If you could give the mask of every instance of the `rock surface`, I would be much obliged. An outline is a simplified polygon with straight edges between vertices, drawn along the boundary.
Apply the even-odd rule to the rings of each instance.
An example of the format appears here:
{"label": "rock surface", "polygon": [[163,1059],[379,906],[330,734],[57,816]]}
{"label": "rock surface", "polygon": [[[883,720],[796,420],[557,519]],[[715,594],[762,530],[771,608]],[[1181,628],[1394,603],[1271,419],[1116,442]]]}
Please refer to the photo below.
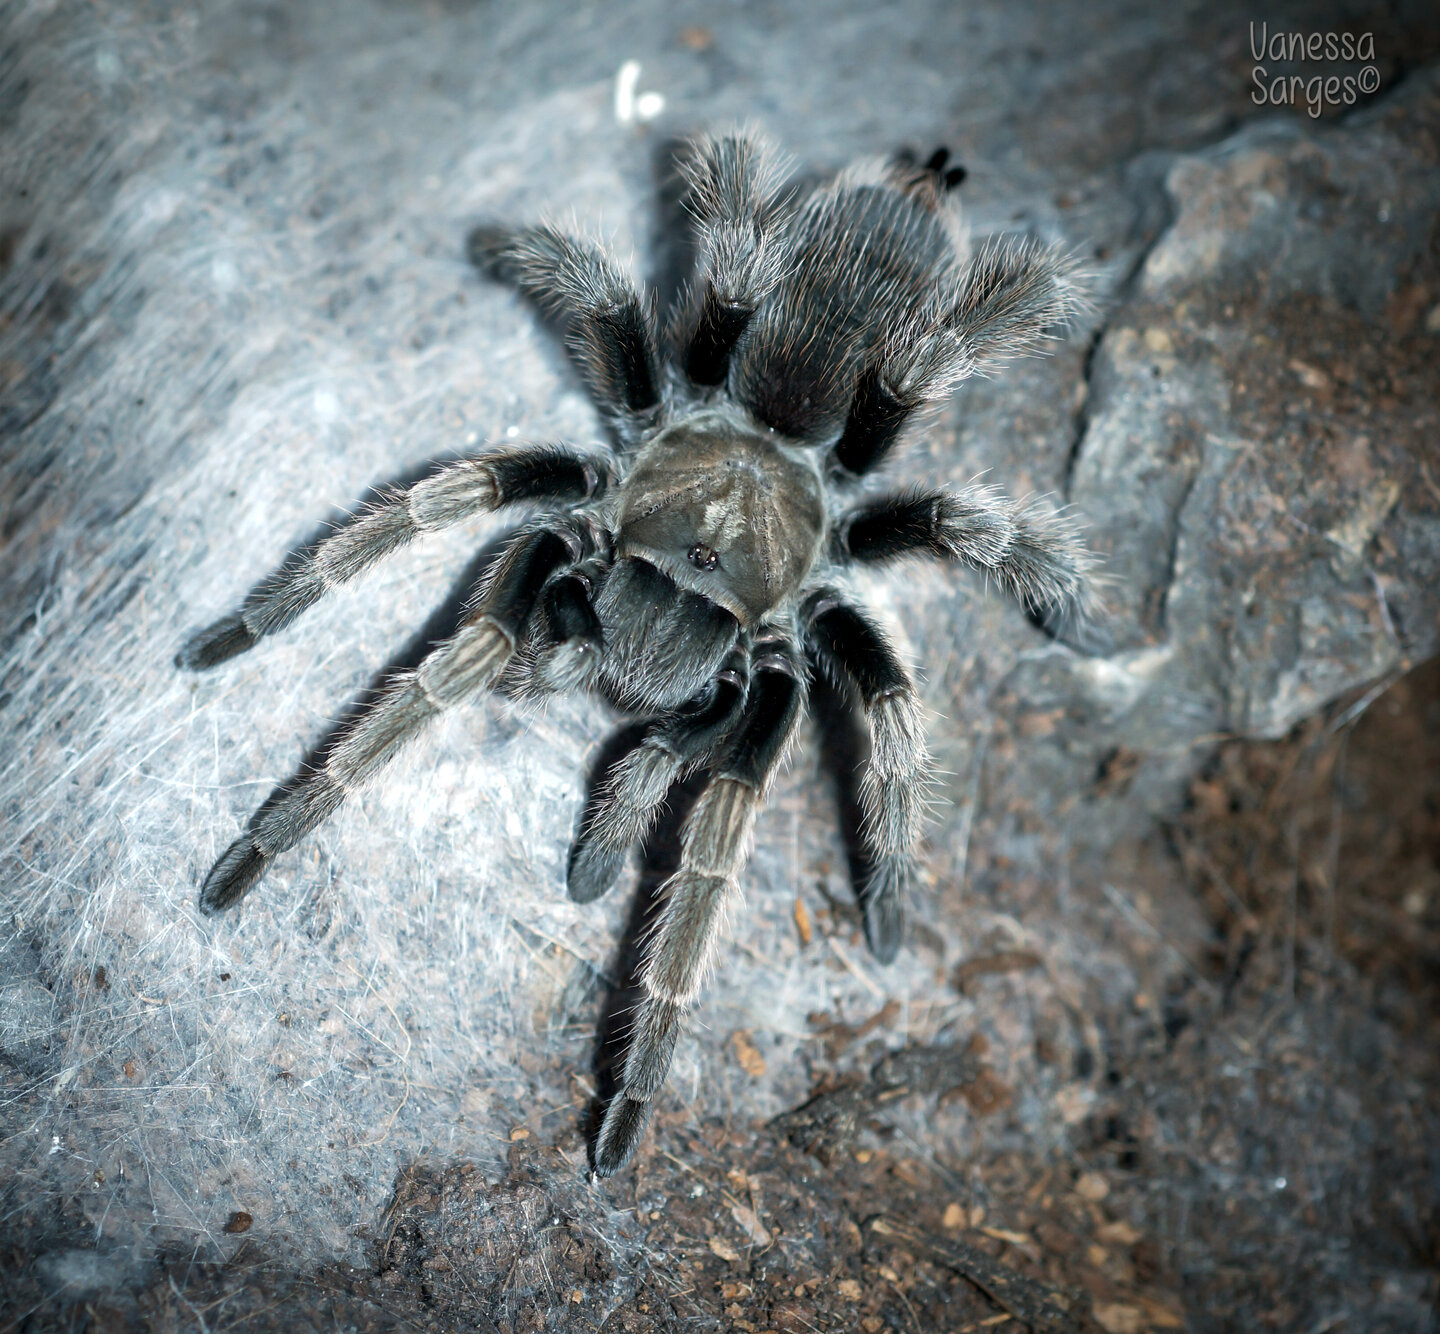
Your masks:
{"label": "rock surface", "polygon": [[[1436,958],[1439,840],[1422,799],[1390,861],[1354,860],[1339,815],[1404,804],[1381,780],[1404,729],[1353,743],[1349,787],[1341,744],[1384,688],[1440,649],[1440,72],[1440,29],[1422,5],[1374,19],[1376,94],[1354,109],[1256,108],[1249,14],[1027,5],[781,8],[273,5],[61,4],[12,12],[0,72],[0,363],[4,548],[0,576],[0,845],[7,889],[0,958],[5,1313],[64,1328],[90,1309],[166,1329],[226,1302],[239,1327],[412,1327],[432,1318],[482,1329],[941,1328],[1031,1308],[981,1275],[975,1247],[1066,1298],[1065,1319],[1106,1328],[1417,1328],[1435,1291],[1436,1009],[1412,965]],[[1056,641],[952,573],[920,567],[867,582],[921,668],[941,783],[909,949],[887,970],[862,952],[823,748],[807,743],[760,821],[743,917],[635,1171],[592,1189],[583,1179],[597,1044],[636,915],[635,881],[583,908],[564,898],[563,861],[589,764],[614,721],[579,699],[531,713],[498,699],[447,720],[375,787],[280,862],[235,919],[201,919],[195,885],[253,808],[388,665],[409,661],[453,616],[493,525],[453,531],[399,557],[244,658],[199,678],[170,665],[186,633],[222,614],[329,517],[434,459],[512,435],[592,441],[600,429],[571,368],[524,307],[466,267],[462,241],[476,219],[576,214],[656,272],[668,241],[652,202],[666,136],[753,118],[815,171],[905,144],[947,143],[972,173],[963,190],[975,233],[1027,229],[1080,248],[1099,273],[1099,314],[1048,357],[970,386],[913,437],[891,478],[1058,492],[1106,555],[1108,616]],[[665,106],[652,122],[616,121],[616,71],[631,58]],[[1347,10],[1296,4],[1275,26],[1341,31]],[[1431,687],[1406,681],[1401,715],[1435,735]],[[1220,830],[1267,783],[1243,847]],[[925,1229],[919,1241],[869,1227],[878,1212]],[[1348,888],[1370,935],[1335,925]]]}

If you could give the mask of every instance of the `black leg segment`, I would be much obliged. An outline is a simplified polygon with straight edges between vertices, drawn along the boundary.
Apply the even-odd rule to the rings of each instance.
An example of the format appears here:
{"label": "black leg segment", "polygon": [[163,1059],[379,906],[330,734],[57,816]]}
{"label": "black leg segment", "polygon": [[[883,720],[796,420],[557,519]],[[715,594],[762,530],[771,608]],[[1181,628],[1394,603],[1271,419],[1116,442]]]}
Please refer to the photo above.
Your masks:
{"label": "black leg segment", "polygon": [[862,476],[872,471],[884,461],[916,405],[902,401],[887,389],[879,369],[872,364],[863,369],[859,375],[842,434],[834,449],[835,460],[849,475]]}
{"label": "black leg segment", "polygon": [[572,337],[584,359],[592,365],[597,382],[612,388],[630,413],[643,414],[658,403],[653,341],[645,310],[638,299],[632,298],[621,305],[598,314],[592,325],[582,323]]}
{"label": "black leg segment", "polygon": [[806,623],[806,644],[815,662],[831,682],[842,687],[853,686],[864,703],[871,703],[884,695],[909,689],[909,677],[889,641],[863,613],[831,595],[822,594],[811,600],[802,614]]}
{"label": "black leg segment", "polygon": [[836,556],[874,564],[913,554],[928,554],[942,558],[956,557],[956,541],[963,529],[979,558],[1003,550],[1011,527],[1002,513],[986,511],[981,505],[959,506],[955,497],[945,493],[916,491],[882,498],[855,510],[843,518],[836,532]]}
{"label": "black leg segment", "polygon": [[584,527],[577,525],[570,529],[542,528],[519,535],[511,544],[499,561],[494,576],[488,581],[482,597],[488,617],[516,641],[552,574],[565,565],[573,564],[586,553],[582,546]]}
{"label": "black leg segment", "polygon": [[758,789],[767,781],[791,735],[803,701],[799,663],[788,645],[773,641],[756,645],[751,687],[743,722],[732,743],[727,758],[718,771],[719,777],[733,779]]}
{"label": "black leg segment", "polygon": [[494,455],[487,461],[496,493],[494,504],[498,506],[537,500],[577,503],[594,497],[613,481],[607,470],[603,472],[595,459],[560,446],[534,445]]}
{"label": "black leg segment", "polygon": [[707,289],[694,329],[684,353],[686,375],[695,385],[710,386],[721,384],[727,376],[731,353],[754,313],[754,306],[724,301],[710,284]]}

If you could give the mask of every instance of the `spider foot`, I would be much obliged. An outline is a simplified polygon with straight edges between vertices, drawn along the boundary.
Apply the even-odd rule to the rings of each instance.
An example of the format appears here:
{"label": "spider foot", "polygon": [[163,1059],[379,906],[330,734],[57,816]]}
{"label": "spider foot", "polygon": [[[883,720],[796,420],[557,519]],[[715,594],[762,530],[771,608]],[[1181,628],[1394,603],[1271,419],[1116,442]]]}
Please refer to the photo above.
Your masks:
{"label": "spider foot", "polygon": [[238,613],[225,617],[193,635],[177,653],[175,663],[179,668],[191,670],[203,670],[217,665],[251,648],[257,640]]}
{"label": "spider foot", "polygon": [[922,165],[914,151],[908,148],[902,149],[894,155],[894,161],[897,165],[920,174],[928,174],[937,193],[942,194],[955,190],[967,179],[968,171],[964,166],[957,163],[951,165],[950,150],[944,146],[938,146]]}
{"label": "spider foot", "polygon": [[250,834],[246,833],[234,841],[214,865],[203,883],[199,900],[200,909],[208,915],[216,914],[236,904],[258,881],[268,865],[268,857],[257,847]]}
{"label": "spider foot", "polygon": [[490,224],[480,224],[472,229],[466,239],[466,256],[479,272],[490,276],[501,277],[506,250],[512,245],[518,233],[516,228]]}
{"label": "spider foot", "polygon": [[960,164],[950,165],[950,153],[947,147],[941,146],[936,148],[925,164],[927,170],[936,176],[938,184],[947,192],[957,188],[962,184],[968,175],[967,169]]}
{"label": "spider foot", "polygon": [[624,865],[626,854],[623,848],[617,850],[594,840],[587,840],[583,835],[572,848],[567,871],[567,890],[572,901],[579,903],[591,902],[606,894],[619,876]]}
{"label": "spider foot", "polygon": [[867,903],[864,913],[864,926],[868,945],[875,958],[882,964],[892,963],[897,956],[903,939],[904,923],[904,908],[896,898],[884,898]]}
{"label": "spider foot", "polygon": [[868,946],[879,963],[889,964],[897,957],[904,936],[905,902],[914,866],[909,857],[882,857],[878,861],[867,880],[861,897],[865,932]]}
{"label": "spider foot", "polygon": [[622,1092],[614,1098],[607,1109],[594,1154],[594,1170],[597,1177],[610,1177],[623,1168],[631,1158],[644,1132],[651,1110],[650,1103],[631,1098]]}

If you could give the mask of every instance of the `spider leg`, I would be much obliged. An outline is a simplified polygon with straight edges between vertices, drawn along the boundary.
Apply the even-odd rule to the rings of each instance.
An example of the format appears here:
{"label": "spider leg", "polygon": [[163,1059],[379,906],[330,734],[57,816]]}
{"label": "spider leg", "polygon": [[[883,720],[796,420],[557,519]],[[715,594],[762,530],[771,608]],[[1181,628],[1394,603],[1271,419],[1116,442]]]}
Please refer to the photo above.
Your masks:
{"label": "spider leg", "polygon": [[882,463],[911,414],[922,405],[942,398],[960,381],[973,375],[990,373],[1012,357],[1037,351],[1050,329],[1072,321],[1088,307],[1078,261],[1056,248],[1031,240],[1001,239],[988,243],[960,269],[935,299],[898,324],[860,371],[843,431],[833,450],[836,461],[851,475],[864,475]]}
{"label": "spider leg", "polygon": [[882,963],[892,962],[901,944],[905,898],[913,879],[923,824],[928,769],[919,704],[912,679],[884,634],[869,618],[827,589],[810,597],[801,615],[808,655],[822,673],[835,685],[860,700],[870,735],[870,756],[859,785],[863,820],[860,831],[865,880],[858,888],[869,947]]}
{"label": "spider leg", "polygon": [[731,353],[756,310],[782,277],[787,248],[785,224],[789,211],[784,193],[786,163],[765,141],[738,133],[720,138],[703,137],[696,140],[680,166],[689,187],[684,203],[696,222],[703,269],[683,304],[676,332],[685,373],[695,385],[718,385],[726,379]]}
{"label": "spider leg", "polygon": [[1096,607],[1092,576],[1095,560],[1064,516],[1045,511],[1035,501],[1017,503],[990,487],[975,485],[957,492],[920,491],[882,497],[843,516],[833,532],[832,547],[837,559],[877,564],[911,554],[923,553],[960,562],[989,576],[1033,613],[1083,619]]}
{"label": "spider leg", "polygon": [[749,677],[749,657],[737,648],[717,680],[713,692],[698,705],[655,720],[640,744],[628,752],[607,774],[584,813],[569,858],[567,880],[571,899],[588,903],[608,892],[617,877],[630,847],[645,837],[673,785],[708,760],[731,732],[743,711]]}
{"label": "spider leg", "polygon": [[514,286],[567,328],[567,341],[588,382],[597,404],[625,443],[633,445],[653,419],[660,400],[653,306],[608,254],[549,225],[511,231],[480,229],[471,236],[471,255],[476,263]]}
{"label": "spider leg", "polygon": [[244,832],[215,863],[201,888],[200,907],[211,914],[237,903],[259,879],[270,862],[329,817],[352,791],[379,772],[442,711],[495,684],[507,665],[544,584],[554,570],[577,559],[586,536],[582,524],[564,528],[541,528],[523,532],[510,544],[476,606],[455,635],[434,648],[416,668],[393,678],[375,703],[337,742],[320,766],[308,769],[277,791],[254,813]]}
{"label": "spider leg", "polygon": [[330,590],[354,578],[422,533],[446,528],[474,514],[530,500],[582,501],[596,494],[608,480],[602,464],[565,447],[526,444],[455,462],[405,489],[395,491],[265,581],[236,613],[221,619],[192,637],[177,656],[178,666],[194,669],[210,668],[252,647],[261,638],[285,628]]}
{"label": "spider leg", "polygon": [[726,755],[697,802],[682,835],[680,867],[663,889],[664,904],[648,945],[641,980],[644,996],[638,1007],[620,1090],[607,1109],[595,1150],[594,1165],[598,1176],[612,1176],[631,1158],[646,1123],[652,1100],[664,1083],[684,1019],[712,963],[725,918],[738,897],[736,879],[747,855],[749,839],[761,799],[794,733],[801,712],[803,691],[794,650],[769,640],[756,646],[752,682],[742,719]]}

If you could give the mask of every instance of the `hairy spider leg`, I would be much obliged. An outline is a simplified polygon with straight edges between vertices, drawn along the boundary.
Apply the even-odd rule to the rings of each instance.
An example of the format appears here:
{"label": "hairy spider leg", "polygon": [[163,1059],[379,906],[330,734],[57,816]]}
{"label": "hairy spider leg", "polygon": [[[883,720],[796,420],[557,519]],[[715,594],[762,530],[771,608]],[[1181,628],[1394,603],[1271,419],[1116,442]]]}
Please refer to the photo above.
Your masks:
{"label": "hairy spider leg", "polygon": [[672,787],[710,760],[734,730],[745,710],[750,671],[748,648],[737,648],[716,680],[712,691],[698,703],[655,720],[648,726],[642,741],[617,761],[599,783],[582,816],[568,861],[567,886],[572,900],[585,903],[605,895],[618,877],[629,848],[644,839]]}
{"label": "hairy spider leg", "polygon": [[785,223],[790,213],[785,188],[786,162],[768,143],[752,137],[736,135],[696,140],[680,165],[688,186],[683,203],[695,222],[702,267],[681,301],[675,328],[682,366],[692,383],[707,386],[722,384],[727,377],[731,354],[758,307],[782,278],[788,249]]}
{"label": "hairy spider leg", "polygon": [[197,633],[178,654],[178,665],[192,669],[210,668],[249,649],[261,638],[285,628],[329,591],[350,580],[422,534],[448,527],[478,513],[539,499],[578,502],[596,495],[609,480],[605,464],[562,446],[521,444],[452,463],[406,488],[391,493],[262,583],[239,610]]}
{"label": "hairy spider leg", "polygon": [[795,732],[804,702],[797,655],[790,645],[767,639],[754,647],[752,682],[742,721],[724,759],[701,794],[682,832],[680,867],[662,889],[663,906],[648,944],[641,979],[644,995],[639,1004],[619,1091],[608,1106],[595,1149],[594,1166],[598,1176],[613,1176],[632,1156],[648,1118],[652,1099],[665,1083],[682,1023],[711,966],[725,919],[739,897],[737,877],[745,861],[755,817],[769,784]]}
{"label": "hairy spider leg", "polygon": [[590,689],[597,675],[604,645],[602,625],[593,605],[594,588],[608,566],[608,559],[594,559],[554,577],[545,588],[531,628],[535,641],[531,687],[539,693]]}
{"label": "hairy spider leg", "polygon": [[1002,239],[988,243],[951,275],[943,275],[939,292],[913,310],[882,338],[859,372],[843,430],[832,454],[848,474],[862,477],[883,463],[911,415],[924,404],[944,398],[962,378],[990,372],[1012,357],[1032,353],[1054,327],[1071,321],[1086,308],[1077,262],[1061,250],[1031,239]]}
{"label": "hairy spider leg", "polygon": [[602,249],[570,237],[551,225],[515,230],[479,229],[471,235],[470,254],[476,263],[512,285],[565,327],[568,345],[586,379],[598,408],[627,447],[637,444],[644,431],[654,423],[660,403],[657,343],[653,303]]}
{"label": "hairy spider leg", "polygon": [[862,611],[844,602],[838,593],[823,589],[808,600],[801,614],[806,653],[813,666],[852,701],[858,699],[870,737],[870,754],[859,785],[863,820],[859,831],[864,879],[857,887],[869,947],[880,962],[891,963],[901,945],[906,899],[914,880],[926,804],[928,763],[918,698],[912,678],[886,636]]}
{"label": "hairy spider leg", "polygon": [[276,792],[255,812],[246,829],[216,862],[201,888],[200,905],[206,913],[215,913],[236,904],[263,874],[269,862],[332,815],[349,793],[374,776],[444,710],[494,685],[511,659],[525,623],[552,572],[584,555],[585,525],[524,530],[510,544],[475,608],[455,635],[432,650],[415,669],[400,674],[388,684],[376,702],[339,739],[320,766],[304,771]]}
{"label": "hairy spider leg", "polygon": [[1015,502],[992,487],[977,485],[959,491],[921,490],[882,496],[843,515],[833,531],[832,552],[838,560],[877,564],[915,554],[926,554],[963,564],[991,578],[1032,613],[1084,619],[1093,609],[1093,558],[1066,517],[1047,510],[1037,501]]}

